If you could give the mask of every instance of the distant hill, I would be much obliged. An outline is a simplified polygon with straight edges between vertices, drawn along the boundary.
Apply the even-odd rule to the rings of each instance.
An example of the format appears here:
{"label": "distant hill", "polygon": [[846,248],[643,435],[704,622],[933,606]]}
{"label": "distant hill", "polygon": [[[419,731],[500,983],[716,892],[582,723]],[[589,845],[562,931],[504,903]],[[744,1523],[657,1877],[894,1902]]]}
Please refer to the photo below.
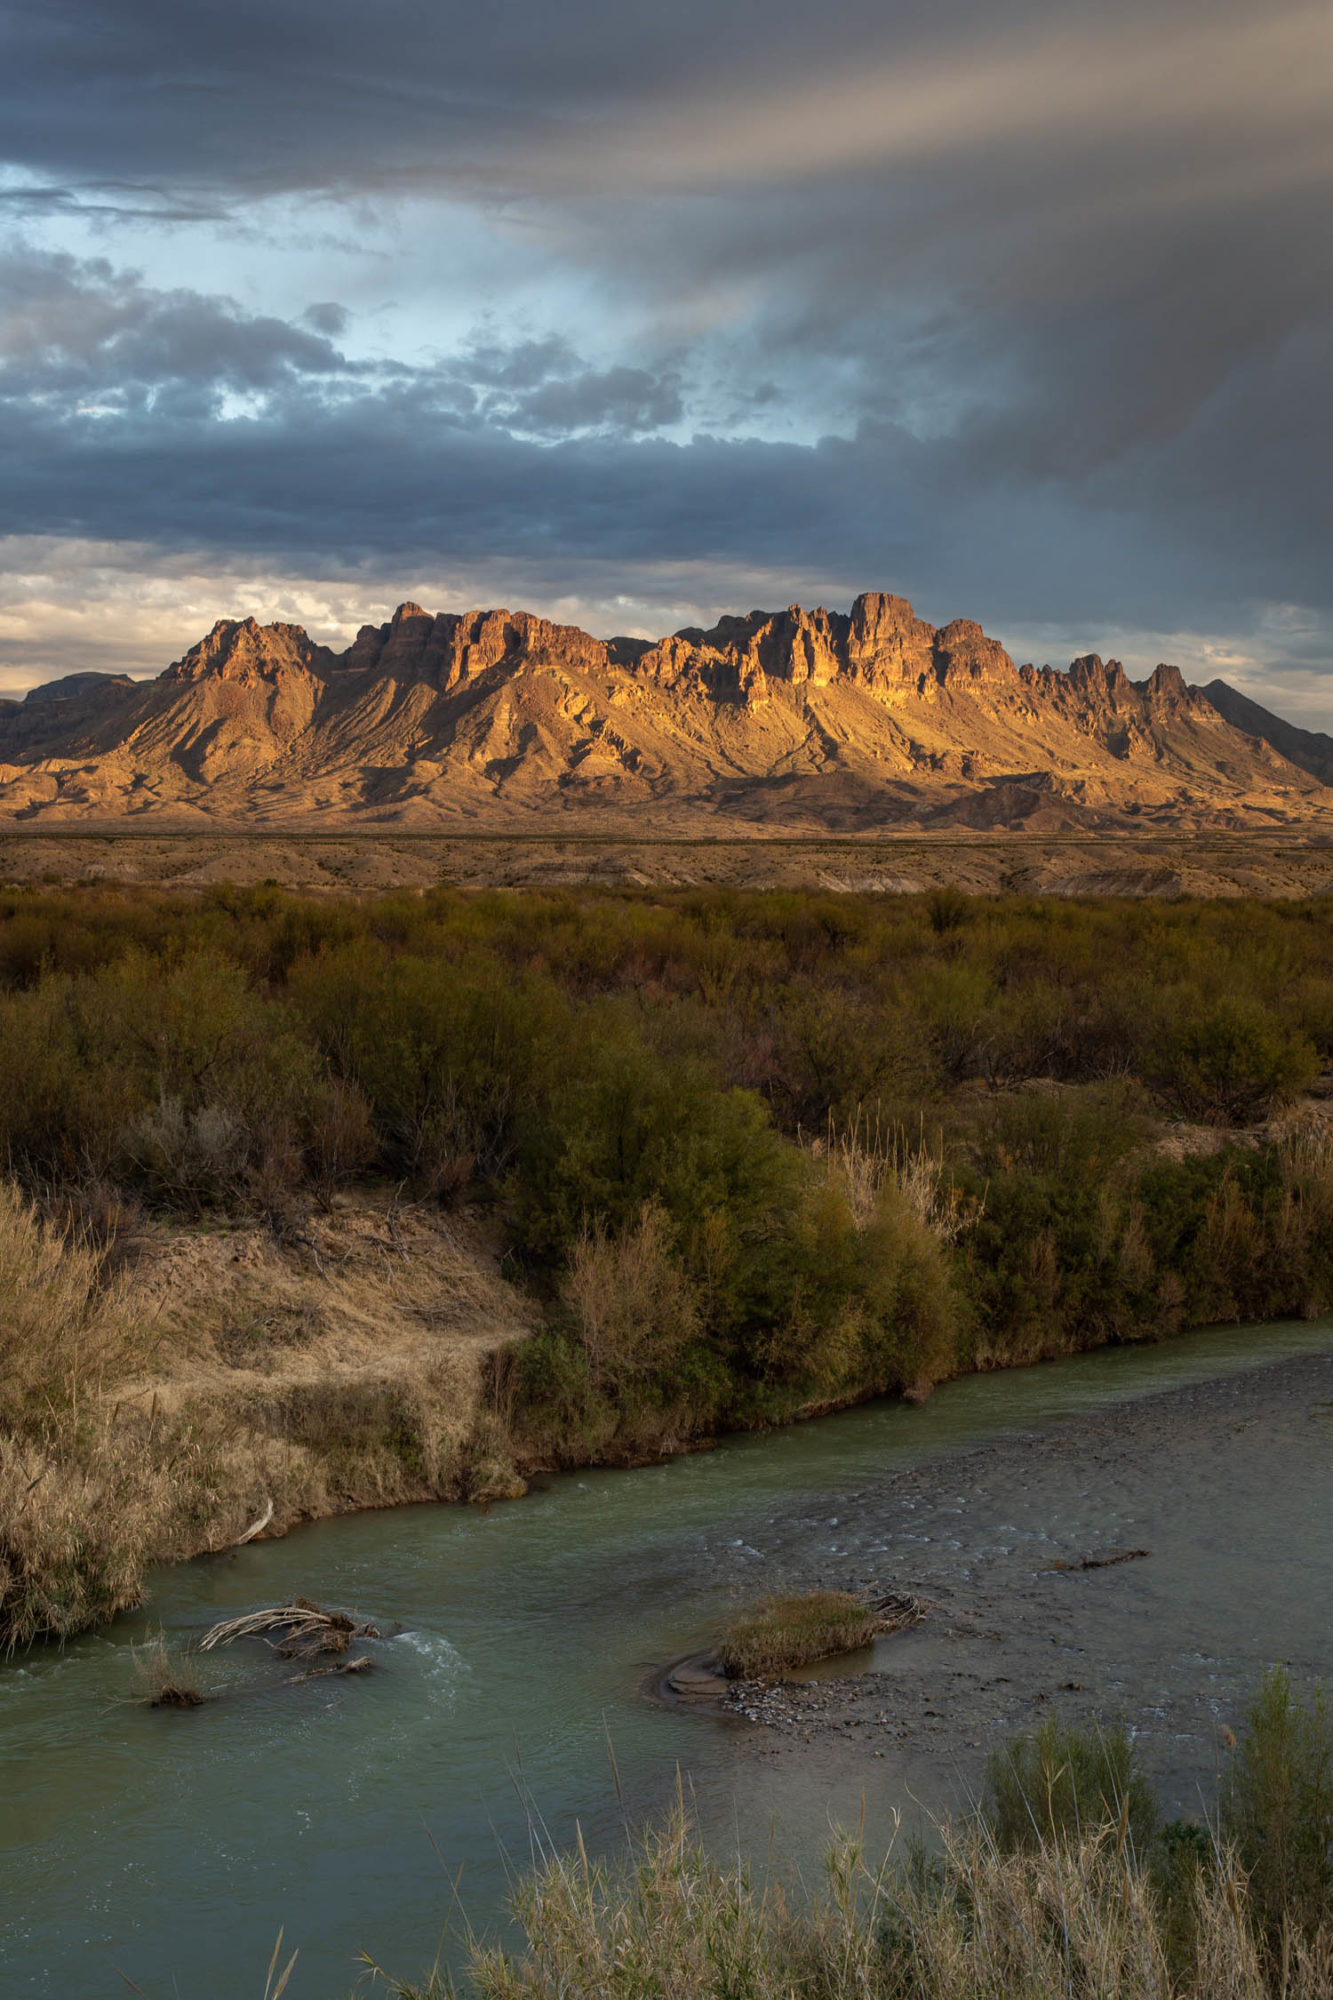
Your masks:
{"label": "distant hill", "polygon": [[1326,785],[1333,784],[1333,738],[1326,733],[1308,731],[1281,718],[1256,703],[1222,680],[1214,679],[1203,690],[1219,713],[1239,729],[1268,743],[1290,762],[1318,777]]}
{"label": "distant hill", "polygon": [[594,830],[697,834],[727,830],[815,832],[962,828],[1040,831],[1272,826],[1333,818],[1333,741],[1280,721],[1221,683],[1194,689],[1168,664],[1138,684],[1093,654],[1062,671],[1018,665],[971,620],[931,627],[898,595],[865,594],[846,613],[792,609],[725,618],[709,631],[690,628],[657,642],[598,638],[523,612],[429,613],[412,603],[335,654],[296,626],[225,620],[153,681],[77,674],[0,708],[0,815],[45,820],[138,818],[290,824],[435,826],[482,831],[557,821]]}
{"label": "distant hill", "polygon": [[127,675],[93,671],[87,671],[70,675],[31,688],[24,697],[27,703],[55,701],[79,700],[90,695],[115,689],[125,690],[133,687],[136,683]]}

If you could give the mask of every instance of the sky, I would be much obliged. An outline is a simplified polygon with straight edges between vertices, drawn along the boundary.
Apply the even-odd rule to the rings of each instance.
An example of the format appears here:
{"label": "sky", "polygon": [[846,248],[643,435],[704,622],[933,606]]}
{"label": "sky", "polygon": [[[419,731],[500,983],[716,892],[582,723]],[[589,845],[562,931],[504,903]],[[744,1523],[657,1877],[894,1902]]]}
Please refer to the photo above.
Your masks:
{"label": "sky", "polygon": [[1220,676],[1307,726],[1333,728],[1333,114],[1333,8],[1277,0],[753,0],[306,0],[23,0],[0,14],[0,692],[86,668],[156,673],[224,615],[293,620],[335,646],[409,596],[435,609],[520,605],[597,631],[652,636],[729,611],[849,602],[864,589],[898,590],[932,621],[975,616],[1022,661],[1115,654],[1137,678],[1165,658],[1198,682]]}

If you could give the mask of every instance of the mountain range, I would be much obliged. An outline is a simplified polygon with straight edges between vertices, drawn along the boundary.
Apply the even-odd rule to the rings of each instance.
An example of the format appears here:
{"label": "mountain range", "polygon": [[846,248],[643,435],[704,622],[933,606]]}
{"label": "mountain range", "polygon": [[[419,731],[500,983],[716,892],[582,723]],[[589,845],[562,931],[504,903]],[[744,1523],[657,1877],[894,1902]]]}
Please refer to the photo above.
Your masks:
{"label": "mountain range", "polygon": [[300,626],[227,619],[153,680],[82,672],[0,704],[0,818],[53,821],[425,827],[500,832],[551,827],[700,837],[726,832],[858,833],[959,828],[1045,832],[1198,827],[1261,828],[1333,820],[1333,739],[1284,722],[1220,680],[1194,688],[1170,664],[1133,683],[1115,661],[1088,654],[1063,671],[1018,664],[972,620],[932,627],[901,596],[867,593],[849,611],[754,612],[657,640],[594,637],[519,610],[432,614],[409,602],[339,654],[315,643]]}

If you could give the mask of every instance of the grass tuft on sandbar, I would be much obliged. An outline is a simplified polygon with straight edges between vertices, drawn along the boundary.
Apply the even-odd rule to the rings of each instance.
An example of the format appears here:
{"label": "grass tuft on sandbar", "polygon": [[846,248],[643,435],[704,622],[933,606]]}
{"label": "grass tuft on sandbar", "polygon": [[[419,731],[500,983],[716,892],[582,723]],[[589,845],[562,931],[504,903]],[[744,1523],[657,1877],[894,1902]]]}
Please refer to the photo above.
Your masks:
{"label": "grass tuft on sandbar", "polygon": [[801,1594],[774,1595],[759,1602],[728,1626],[718,1651],[719,1664],[730,1678],[768,1678],[869,1644],[881,1626],[880,1614],[852,1594],[838,1591],[819,1591]]}

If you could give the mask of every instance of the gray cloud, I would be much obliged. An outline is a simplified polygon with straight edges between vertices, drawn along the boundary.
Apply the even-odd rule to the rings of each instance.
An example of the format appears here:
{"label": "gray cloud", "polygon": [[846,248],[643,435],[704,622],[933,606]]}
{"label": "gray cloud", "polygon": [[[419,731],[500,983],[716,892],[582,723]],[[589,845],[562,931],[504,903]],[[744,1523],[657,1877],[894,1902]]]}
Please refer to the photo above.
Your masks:
{"label": "gray cloud", "polygon": [[[837,588],[890,581],[1005,620],[1030,616],[1032,569],[1043,570],[1045,616],[1170,618],[1184,600],[1247,619],[1263,600],[1308,597],[1316,531],[1292,542],[1285,516],[1258,522],[1218,514],[1212,500],[1213,441],[1205,424],[1191,443],[1195,460],[1145,444],[1137,477],[1072,465],[1061,478],[1031,476],[956,434],[926,442],[885,419],[813,446],[697,435],[682,443],[634,435],[677,412],[679,385],[638,370],[590,370],[565,343],[491,347],[413,370],[351,368],[326,339],[193,296],[157,296],[105,269],[47,259],[15,286],[26,306],[8,322],[0,375],[0,448],[17,474],[0,495],[0,532],[70,534],[354,564],[409,552],[478,562],[497,556],[566,561],[572,578],[585,564],[621,561],[630,572],[672,562],[817,572]],[[1254,383],[1246,426],[1261,429],[1279,387]],[[1164,489],[1177,532],[1169,542],[1141,496]],[[224,391],[252,390],[253,403],[226,422],[217,419]],[[1292,479],[1300,455],[1288,452],[1266,480]],[[1312,444],[1305,471],[1312,488],[1322,469]]]}
{"label": "gray cloud", "polygon": [[270,316],[245,314],[228,302],[189,291],[157,292],[102,260],[80,262],[68,255],[10,254],[0,258],[0,394],[12,403],[23,398],[68,397],[65,420],[75,420],[92,394],[105,401],[103,407],[131,407],[183,386],[192,392],[256,391],[330,374],[346,366],[328,338]]}
{"label": "gray cloud", "polygon": [[1272,85],[1280,84],[1287,118],[1322,91],[1309,63],[1323,10],[1286,4],[1258,18],[1244,0],[1127,0],[1114,11],[1044,0],[1007,0],[1002,12],[980,0],[827,0],[816,15],[803,0],[743,0],[722,9],[705,0],[581,0],[557,10],[530,0],[481,10],[462,0],[384,0],[373,11],[347,0],[182,9],[166,0],[50,0],[41,8],[7,7],[5,125],[12,154],[50,177],[231,187],[383,186],[400,175],[478,176],[531,193],[533,161],[569,182],[604,190],[608,153],[618,155],[614,186],[751,183],[892,157],[984,150],[1015,135],[1042,152],[1041,117],[1050,137],[1096,137],[1113,121],[1136,141],[1169,112],[1177,134],[1226,105],[1241,144],[1256,122],[1280,117]]}
{"label": "gray cloud", "polygon": [[587,430],[635,436],[679,424],[685,412],[679,375],[671,371],[659,373],[622,365],[600,370],[586,365],[567,340],[550,338],[505,346],[494,342],[474,345],[438,371],[439,378],[476,386],[476,407],[486,422],[504,430],[556,438]]}
{"label": "gray cloud", "polygon": [[197,10],[150,0],[59,0],[7,16],[0,127],[17,184],[1,196],[32,232],[73,214],[180,230],[226,216],[262,233],[276,191],[327,198],[391,241],[392,197],[461,205],[506,243],[515,272],[538,250],[583,290],[559,331],[522,329],[487,300],[487,333],[442,354],[364,358],[349,301],[330,295],[301,312],[253,311],[200,290],[158,290],[106,263],[14,252],[0,268],[0,443],[17,475],[0,496],[0,527],[358,565],[403,551],[492,563],[558,563],[572,580],[612,561],[636,589],[673,564],[824,578],[830,591],[882,582],[994,621],[1271,632],[1273,607],[1302,607],[1302,661],[1332,667],[1327,452],[1333,370],[1333,161],[1323,81],[1333,36],[1327,9],[1281,0],[1260,15],[1243,0],[1073,0],[737,1],[600,0],[482,9],[442,0],[273,0]]}

